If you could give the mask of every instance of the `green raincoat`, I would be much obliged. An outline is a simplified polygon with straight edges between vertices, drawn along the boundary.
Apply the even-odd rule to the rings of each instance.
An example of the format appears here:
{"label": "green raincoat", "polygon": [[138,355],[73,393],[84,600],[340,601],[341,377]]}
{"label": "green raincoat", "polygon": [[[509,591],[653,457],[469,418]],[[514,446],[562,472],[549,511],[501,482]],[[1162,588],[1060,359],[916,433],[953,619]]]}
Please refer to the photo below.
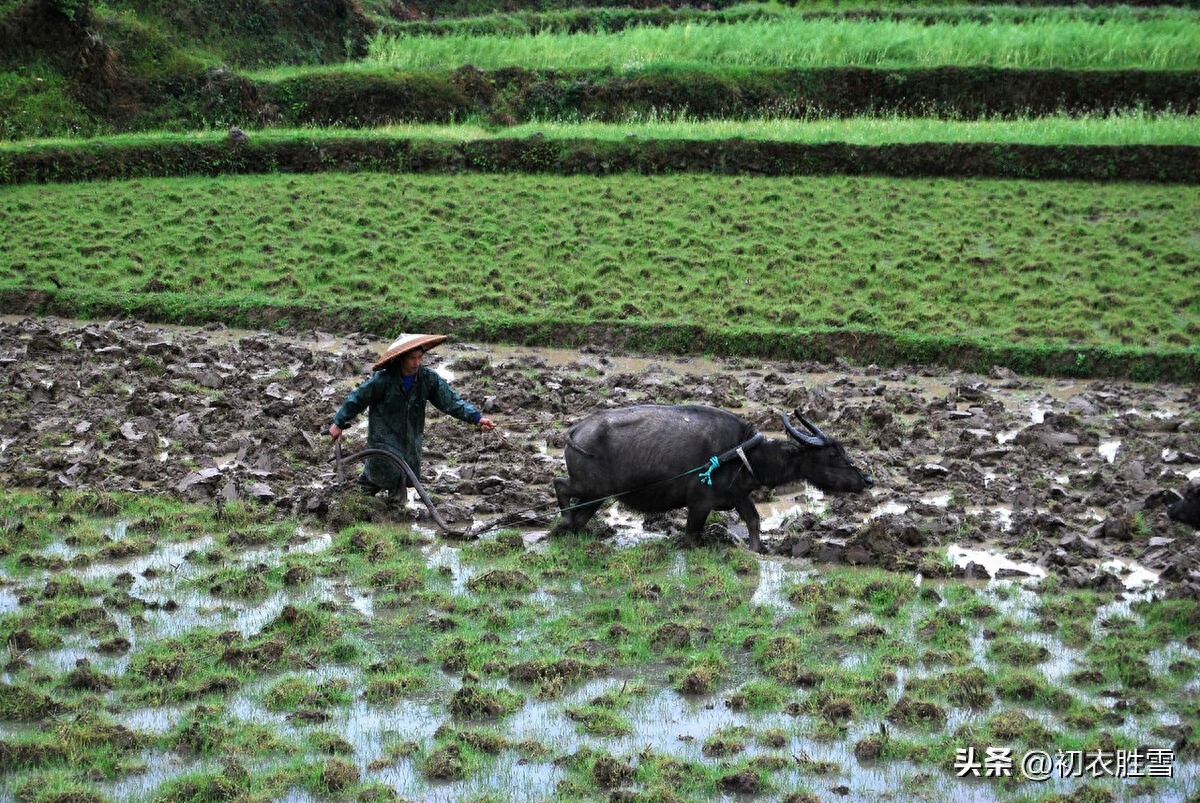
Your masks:
{"label": "green raincoat", "polygon": [[[399,454],[419,477],[427,401],[450,416],[471,424],[478,423],[482,416],[472,405],[460,398],[445,380],[430,368],[420,366],[411,390],[405,394],[399,370],[386,369],[375,372],[372,377],[350,393],[334,417],[334,423],[344,429],[364,410],[368,410],[368,448],[387,449]],[[402,470],[389,460],[370,456],[364,461],[363,479],[379,488],[391,491],[407,485]]]}

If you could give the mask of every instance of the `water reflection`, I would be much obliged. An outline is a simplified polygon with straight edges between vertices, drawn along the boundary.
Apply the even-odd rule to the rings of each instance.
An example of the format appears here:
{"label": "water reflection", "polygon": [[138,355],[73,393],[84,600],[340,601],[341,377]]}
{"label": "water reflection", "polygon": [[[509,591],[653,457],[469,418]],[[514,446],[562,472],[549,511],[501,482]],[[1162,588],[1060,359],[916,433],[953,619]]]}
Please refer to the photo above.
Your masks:
{"label": "water reflection", "polygon": [[1013,561],[1002,554],[992,551],[968,548],[958,545],[952,545],[947,548],[947,555],[956,567],[964,569],[972,563],[982,567],[991,578],[996,578],[998,574],[1002,572],[1027,575],[1034,578],[1044,578],[1047,574],[1045,569],[1033,563]]}
{"label": "water reflection", "polygon": [[111,800],[127,801],[152,799],[165,781],[191,773],[220,771],[220,764],[216,760],[183,755],[181,753],[146,750],[137,757],[144,770],[109,781],[98,784],[98,788]]}
{"label": "water reflection", "polygon": [[890,500],[874,508],[864,516],[864,521],[869,521],[887,515],[902,515],[909,510],[909,506],[900,502],[894,500]]}
{"label": "water reflection", "polygon": [[427,564],[430,568],[441,569],[443,574],[450,578],[450,590],[452,594],[461,596],[469,594],[467,583],[475,573],[475,569],[471,566],[463,563],[461,559],[461,549],[444,544],[440,544],[426,551]]}
{"label": "water reflection", "polygon": [[1132,561],[1128,562],[1113,558],[1100,564],[1101,571],[1105,571],[1121,577],[1125,588],[1133,590],[1140,589],[1157,584],[1159,579],[1158,574]]}
{"label": "water reflection", "polygon": [[[528,739],[551,749],[552,757],[530,759],[507,749],[464,782],[431,783],[420,768],[424,752],[436,745],[435,731],[448,722],[465,729],[479,726],[470,722],[454,723],[437,694],[375,706],[358,695],[349,704],[331,707],[327,722],[302,724],[264,706],[264,694],[288,675],[274,675],[243,687],[230,698],[229,713],[234,721],[268,726],[301,745],[312,732],[335,734],[353,747],[348,759],[358,766],[364,782],[386,785],[406,800],[466,801],[503,790],[509,799],[548,800],[566,772],[552,760],[589,747],[633,763],[644,750],[711,767],[728,760],[704,755],[704,743],[724,727],[747,727],[745,748],[734,761],[765,755],[782,755],[796,766],[773,773],[773,779],[784,787],[825,790],[845,783],[852,791],[841,799],[863,801],[883,798],[923,777],[927,796],[941,800],[1003,800],[998,786],[967,782],[901,761],[861,762],[853,755],[854,742],[878,732],[879,723],[868,718],[850,723],[844,739],[816,738],[819,723],[810,717],[785,714],[781,706],[765,712],[736,711],[724,702],[738,688],[735,682],[710,695],[684,696],[671,687],[671,667],[638,675],[639,689],[618,709],[630,724],[630,733],[618,737],[590,735],[563,713],[567,708],[585,705],[600,694],[621,695],[630,680],[615,673],[580,685],[557,700],[538,700],[524,688],[525,704],[512,715],[488,723],[513,743]],[[178,606],[173,613],[149,611],[140,638],[158,638],[188,627],[230,622],[247,635],[257,632],[289,602],[337,599],[368,620],[377,615],[369,593],[349,589],[328,578],[313,582],[309,588],[273,594],[260,603],[229,602],[183,587],[200,572],[183,556],[192,550],[212,548],[208,538],[161,545],[156,554],[79,569],[87,577],[103,578],[131,568],[168,570],[135,575],[134,588],[148,599],[173,599]],[[145,770],[97,786],[112,799],[147,799],[164,783],[187,772],[221,772],[213,763],[149,750],[140,757]],[[810,569],[805,564],[777,558],[759,558],[759,584],[750,602],[784,611],[792,607],[784,596],[785,585]],[[91,638],[72,634],[62,648],[42,654],[40,662],[66,672],[82,657],[91,660],[98,671],[118,670],[125,659],[97,655]],[[452,593],[463,594],[474,567],[463,563],[460,547],[435,543],[423,550],[430,567],[445,567]],[[1033,634],[1051,656],[1036,667],[1053,683],[1067,678],[1083,657],[1050,634]],[[130,710],[116,716],[129,728],[152,735],[166,734],[183,716],[179,708],[169,707]],[[1020,570],[1040,578],[1045,571],[983,550],[954,547],[948,552],[957,565],[978,562],[994,577],[1001,569]],[[1016,584],[1007,593],[989,592],[989,599],[1005,616],[1022,623],[1035,616],[1037,596]],[[307,534],[291,547],[261,547],[243,558],[276,566],[290,550],[318,553],[329,548],[332,540],[322,534]],[[353,689],[364,685],[362,671],[353,667],[327,666],[297,674],[315,684],[343,680]],[[1174,662],[1197,659],[1196,650],[1174,644],[1149,657],[1157,672],[1167,671]],[[971,634],[976,666],[992,668],[982,626]],[[1132,594],[1097,611],[1096,620],[1129,615]],[[988,713],[954,709],[948,713],[953,726],[984,719]],[[1128,716],[1122,731],[1152,743],[1149,727]],[[388,749],[402,741],[417,742],[421,751],[408,758],[393,757]],[[795,758],[831,763],[831,773],[816,777]],[[768,729],[784,734],[782,746],[765,745],[758,737]],[[277,800],[312,801],[311,794],[294,788]],[[1058,729],[1053,712],[1031,711],[1053,731]],[[15,606],[16,592],[7,588],[0,596],[0,606]],[[686,572],[685,554],[679,554],[671,572]],[[1142,576],[1135,566],[1112,567],[1114,571]],[[120,630],[134,635],[127,618],[117,618]],[[935,505],[943,498],[935,494],[921,502]],[[458,683],[454,678],[441,677],[445,687]]]}
{"label": "water reflection", "polygon": [[0,614],[14,612],[20,610],[21,606],[19,597],[11,588],[0,588]]}
{"label": "water reflection", "polygon": [[782,610],[790,610],[794,607],[783,596],[784,579],[790,574],[789,565],[783,561],[764,557],[759,559],[759,583],[750,601],[754,605],[763,605]]}

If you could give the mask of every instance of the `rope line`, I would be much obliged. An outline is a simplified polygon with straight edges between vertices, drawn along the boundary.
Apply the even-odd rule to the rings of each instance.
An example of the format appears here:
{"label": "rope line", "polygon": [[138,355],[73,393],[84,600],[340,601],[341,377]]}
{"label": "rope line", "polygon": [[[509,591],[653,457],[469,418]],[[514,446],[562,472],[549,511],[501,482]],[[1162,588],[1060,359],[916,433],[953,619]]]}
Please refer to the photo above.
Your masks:
{"label": "rope line", "polygon": [[483,535],[518,523],[532,520],[541,523],[547,523],[554,517],[526,516],[525,513],[536,513],[542,510],[554,510],[562,513],[607,502],[635,492],[651,489],[701,471],[711,464],[711,460],[716,458],[710,458],[710,463],[693,468],[666,479],[647,485],[577,503],[561,509],[556,502],[540,507],[530,508],[520,513],[501,517],[482,529],[469,531],[469,537],[477,538]]}
{"label": "rope line", "polygon": [[[346,459],[352,460],[375,454],[388,458],[405,469],[424,503],[437,523],[447,534],[462,538],[476,539],[485,534],[503,529],[514,524],[527,521],[548,522],[552,517],[524,515],[550,509],[563,513],[617,499],[623,496],[667,484],[692,474],[700,474],[700,482],[712,486],[712,472],[733,455],[737,455],[741,451],[758,445],[763,439],[762,433],[757,433],[751,439],[719,456],[711,456],[708,462],[654,483],[581,502],[563,508],[559,507],[557,501],[540,507],[533,507],[519,513],[500,517],[481,529],[463,531],[451,529],[437,512],[433,503],[405,461],[387,450],[367,449],[351,455]],[[335,441],[335,455],[332,459],[337,461],[340,476],[342,462],[340,443]],[[743,451],[742,460],[749,466]]]}
{"label": "rope line", "polygon": [[713,470],[720,466],[720,460],[716,455],[710,456],[710,461],[706,470],[698,476],[702,483],[711,486],[712,484],[712,479],[711,477]]}

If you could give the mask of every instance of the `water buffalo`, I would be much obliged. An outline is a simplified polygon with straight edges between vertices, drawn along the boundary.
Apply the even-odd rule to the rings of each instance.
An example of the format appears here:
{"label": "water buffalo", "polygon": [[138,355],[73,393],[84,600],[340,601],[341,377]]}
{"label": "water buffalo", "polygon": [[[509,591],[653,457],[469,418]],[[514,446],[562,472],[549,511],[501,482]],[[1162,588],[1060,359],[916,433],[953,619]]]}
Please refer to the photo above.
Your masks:
{"label": "water buffalo", "polygon": [[1170,519],[1192,526],[1200,530],[1200,482],[1189,484],[1185,489],[1181,499],[1167,505],[1167,512]]}
{"label": "water buffalo", "polygon": [[687,507],[686,541],[692,545],[701,534],[710,511],[735,509],[749,528],[749,549],[760,551],[760,517],[749,494],[760,486],[769,488],[805,480],[825,492],[859,492],[874,482],[851,463],[841,446],[796,412],[807,433],[796,428],[785,413],[782,421],[790,438],[784,440],[764,439],[750,423],[729,412],[705,406],[641,405],[599,412],[572,427],[566,435],[565,456],[568,477],[553,480],[562,518],[554,532],[581,530],[606,500],[616,498],[630,509],[650,513]]}

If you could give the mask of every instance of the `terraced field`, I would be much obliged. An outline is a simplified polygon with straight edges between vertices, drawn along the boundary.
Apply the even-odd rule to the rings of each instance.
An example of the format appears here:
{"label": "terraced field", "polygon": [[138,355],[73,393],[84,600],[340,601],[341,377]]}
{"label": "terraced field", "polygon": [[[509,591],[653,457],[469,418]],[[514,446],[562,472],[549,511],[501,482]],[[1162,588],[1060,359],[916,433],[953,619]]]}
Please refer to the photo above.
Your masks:
{"label": "terraced field", "polygon": [[[932,801],[1196,800],[1200,649],[1195,537],[1164,510],[1200,467],[1200,141],[1200,13],[1192,7],[760,4],[665,8],[327,0],[159,3],[0,1],[0,400],[0,635],[9,650],[0,687],[0,801],[763,801],[875,800],[888,795]],[[595,408],[646,401],[707,403],[739,411],[770,434],[783,407],[814,415],[878,480],[869,495],[827,499],[799,488],[758,496],[769,554],[749,554],[736,515],[713,517],[703,548],[679,548],[680,515],[633,519],[617,505],[587,533],[550,539],[563,428]],[[387,338],[407,329],[454,334],[430,359],[501,425],[499,433],[469,438],[444,416],[431,418],[427,482],[444,517],[485,526],[469,544],[447,539],[417,506],[359,497],[328,462],[327,419]]]}

